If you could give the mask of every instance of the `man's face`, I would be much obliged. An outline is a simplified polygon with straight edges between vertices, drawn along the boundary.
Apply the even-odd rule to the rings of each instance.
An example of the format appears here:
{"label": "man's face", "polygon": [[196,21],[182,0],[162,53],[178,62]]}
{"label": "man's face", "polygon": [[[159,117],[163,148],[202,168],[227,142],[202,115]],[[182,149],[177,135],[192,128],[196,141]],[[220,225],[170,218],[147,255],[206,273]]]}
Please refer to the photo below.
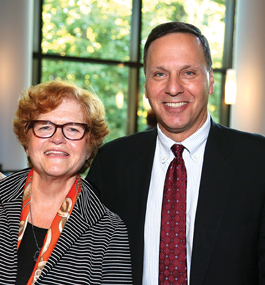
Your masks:
{"label": "man's face", "polygon": [[148,51],[146,62],[146,71],[145,94],[157,116],[158,123],[163,133],[175,141],[180,142],[187,138],[199,129],[207,119],[207,110],[208,96],[213,93],[213,86],[214,82],[213,75],[213,71],[208,71],[206,61],[200,40],[195,35],[180,33],[172,33],[155,40],[151,44]]}

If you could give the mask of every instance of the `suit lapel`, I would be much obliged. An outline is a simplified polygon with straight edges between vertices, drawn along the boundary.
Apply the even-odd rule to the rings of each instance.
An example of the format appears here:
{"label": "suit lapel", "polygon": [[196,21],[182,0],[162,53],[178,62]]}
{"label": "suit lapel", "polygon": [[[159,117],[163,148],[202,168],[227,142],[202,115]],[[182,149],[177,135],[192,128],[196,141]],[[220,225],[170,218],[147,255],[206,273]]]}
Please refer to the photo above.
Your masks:
{"label": "suit lapel", "polygon": [[157,135],[157,129],[142,134],[141,140],[137,141],[134,150],[131,154],[131,160],[132,162],[126,170],[127,176],[123,178],[128,180],[126,183],[129,190],[128,192],[128,200],[127,219],[126,223],[128,228],[132,256],[132,261],[134,272],[135,283],[140,284],[142,279],[144,247],[144,228],[146,208],[147,200],[152,169]]}
{"label": "suit lapel", "polygon": [[[132,154],[132,163],[129,165],[127,173],[133,177],[127,181],[131,184],[127,186],[134,191],[128,191],[128,219],[135,219],[128,223],[136,226],[134,230],[138,229],[134,234],[139,235],[139,222],[141,225],[141,229],[143,232],[144,225],[146,206],[149,188],[154,156],[155,149],[156,143],[157,131],[156,129],[149,132],[149,134],[143,137],[141,142],[137,144],[137,146]],[[130,213],[134,213],[136,215],[131,215]]]}
{"label": "suit lapel", "polygon": [[226,160],[226,157],[230,154],[232,150],[227,143],[225,137],[222,133],[221,127],[212,122],[211,128],[207,142],[205,152],[198,202],[196,214],[194,235],[190,279],[192,284],[201,285],[203,283],[213,251],[227,201],[229,190],[231,186],[233,176],[235,169],[230,166]]}

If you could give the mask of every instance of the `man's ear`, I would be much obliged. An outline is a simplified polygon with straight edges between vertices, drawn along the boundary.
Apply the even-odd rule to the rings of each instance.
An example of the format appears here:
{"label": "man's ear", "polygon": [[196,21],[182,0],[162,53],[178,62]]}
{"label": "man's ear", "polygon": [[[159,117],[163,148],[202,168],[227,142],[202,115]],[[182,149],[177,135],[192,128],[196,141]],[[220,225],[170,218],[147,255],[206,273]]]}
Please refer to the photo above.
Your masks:
{"label": "man's ear", "polygon": [[213,70],[212,68],[209,74],[210,78],[209,79],[209,94],[213,94],[214,90],[214,81]]}
{"label": "man's ear", "polygon": [[147,96],[146,87],[146,82],[145,80],[144,87],[145,93],[145,97],[148,98]]}

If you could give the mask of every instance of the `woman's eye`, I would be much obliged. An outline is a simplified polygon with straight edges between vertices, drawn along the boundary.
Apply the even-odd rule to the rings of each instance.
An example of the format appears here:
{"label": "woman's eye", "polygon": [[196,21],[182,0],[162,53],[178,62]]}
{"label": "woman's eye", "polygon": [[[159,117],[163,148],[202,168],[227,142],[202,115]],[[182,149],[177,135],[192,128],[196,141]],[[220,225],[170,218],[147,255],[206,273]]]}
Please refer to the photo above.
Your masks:
{"label": "woman's eye", "polygon": [[40,129],[38,130],[43,130],[44,131],[49,130],[52,128],[49,126],[43,126],[38,128]]}
{"label": "woman's eye", "polygon": [[71,132],[79,132],[79,130],[75,128],[69,128],[68,131]]}

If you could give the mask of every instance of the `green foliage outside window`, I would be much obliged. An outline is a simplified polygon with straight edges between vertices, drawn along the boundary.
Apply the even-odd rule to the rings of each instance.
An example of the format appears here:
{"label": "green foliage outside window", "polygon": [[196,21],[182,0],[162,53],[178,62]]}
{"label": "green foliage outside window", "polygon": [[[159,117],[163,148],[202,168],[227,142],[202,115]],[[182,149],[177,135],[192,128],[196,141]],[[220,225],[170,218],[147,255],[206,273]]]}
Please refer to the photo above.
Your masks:
{"label": "green foliage outside window", "polygon": [[131,10],[131,1],[115,0],[109,1],[87,0],[45,0],[43,8],[43,36],[42,47],[43,53],[54,54],[59,54],[63,56],[70,56],[90,58],[109,59],[124,61],[129,61],[129,55],[130,30]]}
{"label": "green foliage outside window", "polygon": [[[74,82],[80,87],[88,88],[92,87],[102,100],[106,109],[106,116],[111,131],[108,137],[109,140],[125,135],[126,129],[129,67],[111,64],[111,60],[123,62],[130,61],[130,43],[132,8],[132,0],[44,0],[43,11],[43,25],[42,54],[61,55],[61,60],[52,60],[48,59],[42,60],[42,81],[58,78],[67,79]],[[198,26],[209,40],[212,52],[214,68],[221,68],[223,51],[225,7],[224,0],[165,0],[161,1],[155,0],[142,0],[142,37],[140,49],[142,51],[147,36],[153,27],[160,23],[168,21],[184,21]],[[221,85],[221,75],[215,72],[215,93],[209,97],[209,110],[215,121],[219,121]],[[138,131],[144,130],[146,126],[146,110],[143,105],[144,83],[144,75],[141,67],[140,72],[140,80],[138,110]],[[118,108],[116,102],[116,94],[121,91],[124,95],[123,107]],[[65,56],[95,60],[90,62],[70,61],[63,60]],[[109,61],[105,63],[94,63],[97,59]]]}

